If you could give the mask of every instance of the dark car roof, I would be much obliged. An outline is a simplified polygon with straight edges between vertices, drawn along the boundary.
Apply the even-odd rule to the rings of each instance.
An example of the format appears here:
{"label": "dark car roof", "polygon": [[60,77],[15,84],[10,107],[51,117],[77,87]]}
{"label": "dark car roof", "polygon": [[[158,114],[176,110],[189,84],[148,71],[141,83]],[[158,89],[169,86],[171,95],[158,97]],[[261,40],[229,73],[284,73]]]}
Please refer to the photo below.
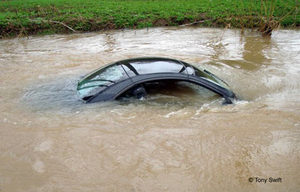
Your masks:
{"label": "dark car roof", "polygon": [[121,61],[127,62],[138,61],[154,61],[152,60],[157,61],[155,60],[170,61],[179,62],[179,60],[174,59],[170,58],[160,57],[136,57],[138,58],[133,58],[121,60],[114,63],[117,63]]}

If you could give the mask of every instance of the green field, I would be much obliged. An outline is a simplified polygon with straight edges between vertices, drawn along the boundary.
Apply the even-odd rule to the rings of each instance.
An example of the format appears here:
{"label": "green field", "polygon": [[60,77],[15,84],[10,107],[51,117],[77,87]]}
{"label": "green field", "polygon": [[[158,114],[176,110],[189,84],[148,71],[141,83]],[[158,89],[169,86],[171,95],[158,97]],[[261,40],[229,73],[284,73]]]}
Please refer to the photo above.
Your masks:
{"label": "green field", "polygon": [[[226,27],[251,28],[259,26],[263,18],[272,16],[273,19],[279,21],[282,27],[296,27],[300,26],[299,5],[299,0],[270,0],[266,1],[256,0],[2,0],[0,3],[0,37],[35,34],[63,33],[72,32],[72,29],[79,31],[93,31],[109,29],[138,28],[157,26],[170,26],[179,25],[196,22],[201,26],[218,27]],[[270,9],[272,2],[274,2],[274,9]]]}

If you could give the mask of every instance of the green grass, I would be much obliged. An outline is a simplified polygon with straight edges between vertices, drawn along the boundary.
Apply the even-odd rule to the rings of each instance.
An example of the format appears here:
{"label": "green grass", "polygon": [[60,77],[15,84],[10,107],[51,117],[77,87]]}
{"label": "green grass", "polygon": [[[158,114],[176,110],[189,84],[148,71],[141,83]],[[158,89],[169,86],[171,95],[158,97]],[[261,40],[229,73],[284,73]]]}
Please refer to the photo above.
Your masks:
{"label": "green grass", "polygon": [[[63,33],[72,31],[58,22],[62,22],[76,31],[93,31],[107,29],[138,28],[157,26],[170,26],[199,21],[204,21],[199,24],[205,26],[212,26],[223,27],[227,26],[236,27],[258,27],[262,17],[269,15],[270,13],[261,10],[261,0],[5,0],[0,1],[0,37],[11,36],[23,34]],[[275,0],[276,4],[274,12],[270,14],[280,22],[281,26],[290,27],[298,27],[300,24],[300,17],[298,13],[299,4],[299,0]],[[267,0],[266,8],[271,1]]]}

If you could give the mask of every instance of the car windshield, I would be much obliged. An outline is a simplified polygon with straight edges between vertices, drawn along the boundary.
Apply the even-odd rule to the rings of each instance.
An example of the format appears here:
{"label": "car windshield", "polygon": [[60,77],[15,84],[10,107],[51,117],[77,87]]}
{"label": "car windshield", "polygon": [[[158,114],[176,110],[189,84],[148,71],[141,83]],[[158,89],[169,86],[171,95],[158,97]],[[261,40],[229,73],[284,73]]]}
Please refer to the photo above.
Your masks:
{"label": "car windshield", "polygon": [[121,65],[116,64],[111,66],[105,67],[93,73],[88,75],[79,82],[78,85],[77,89],[80,97],[82,98],[93,95],[96,93],[113,84],[124,79],[128,78],[128,77],[123,69]]}

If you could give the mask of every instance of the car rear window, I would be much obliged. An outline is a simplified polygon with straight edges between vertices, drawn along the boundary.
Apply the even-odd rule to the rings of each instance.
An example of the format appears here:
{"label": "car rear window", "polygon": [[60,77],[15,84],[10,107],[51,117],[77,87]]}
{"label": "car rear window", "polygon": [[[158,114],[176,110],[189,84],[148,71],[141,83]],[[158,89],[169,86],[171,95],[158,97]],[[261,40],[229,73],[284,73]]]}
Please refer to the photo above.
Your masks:
{"label": "car rear window", "polygon": [[129,62],[130,65],[136,70],[138,74],[142,74],[159,73],[179,73],[185,69],[185,65],[184,67],[181,63],[178,63],[174,61],[150,61],[144,60],[146,61],[139,61]]}

